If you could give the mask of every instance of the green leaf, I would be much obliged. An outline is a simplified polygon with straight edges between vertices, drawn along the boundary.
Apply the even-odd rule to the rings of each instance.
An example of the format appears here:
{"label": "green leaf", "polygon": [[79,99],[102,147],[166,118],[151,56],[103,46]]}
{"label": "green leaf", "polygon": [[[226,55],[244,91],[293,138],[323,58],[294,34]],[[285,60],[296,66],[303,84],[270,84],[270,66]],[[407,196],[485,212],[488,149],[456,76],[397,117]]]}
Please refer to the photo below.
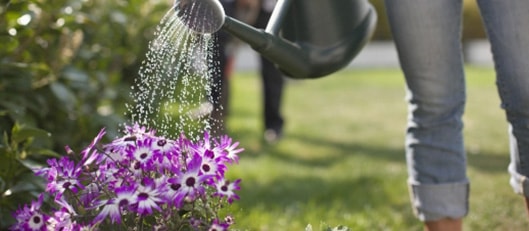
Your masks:
{"label": "green leaf", "polygon": [[50,139],[51,135],[50,133],[44,130],[36,128],[20,126],[19,124],[15,124],[15,125],[12,130],[12,140],[15,142],[19,143],[33,137],[43,138]]}
{"label": "green leaf", "polygon": [[18,160],[19,162],[20,163],[28,169],[32,170],[33,171],[40,169],[44,167],[46,167],[47,166],[42,163],[28,159],[23,159],[25,160]]}
{"label": "green leaf", "polygon": [[72,66],[66,67],[63,73],[63,77],[68,80],[72,81],[79,82],[86,84],[88,84],[89,78],[88,74],[85,72],[79,69]]}
{"label": "green leaf", "polygon": [[9,145],[9,137],[6,130],[5,132],[4,130],[2,140],[2,144],[6,146],[6,150],[7,149],[7,145]]}
{"label": "green leaf", "polygon": [[0,105],[8,110],[4,110],[13,117],[23,117],[26,111],[24,105],[18,104],[7,99],[4,99],[1,103],[0,101]]}
{"label": "green leaf", "polygon": [[14,155],[13,155],[10,153],[6,152],[2,152],[1,154],[0,152],[0,174],[4,174],[4,172],[13,167],[13,163],[17,163],[15,161]]}
{"label": "green leaf", "polygon": [[74,107],[76,102],[76,96],[72,93],[70,89],[63,84],[58,82],[55,82],[50,85],[50,87],[53,93],[60,102],[61,103],[65,106],[67,110],[73,110]]}
{"label": "green leaf", "polygon": [[15,49],[19,44],[19,42],[15,37],[11,36],[4,35],[0,35],[0,44],[3,44],[5,51],[11,51]]}
{"label": "green leaf", "polygon": [[27,172],[20,178],[14,186],[9,189],[13,195],[14,194],[23,192],[42,191],[45,187],[45,182],[44,178],[37,176],[32,172]]}
{"label": "green leaf", "polygon": [[3,76],[0,80],[1,85],[6,86],[5,89],[6,92],[24,92],[31,91],[32,85],[32,77],[29,71],[30,64],[29,66],[27,63],[13,62],[7,62],[3,63],[0,63],[0,76]]}
{"label": "green leaf", "polygon": [[40,155],[41,156],[45,156],[49,157],[60,158],[61,156],[60,154],[52,150],[43,148],[39,148],[35,149],[31,149],[29,153],[29,155],[34,156]]}
{"label": "green leaf", "polygon": [[0,193],[3,194],[3,193],[6,189],[6,184],[1,175],[0,177]]}

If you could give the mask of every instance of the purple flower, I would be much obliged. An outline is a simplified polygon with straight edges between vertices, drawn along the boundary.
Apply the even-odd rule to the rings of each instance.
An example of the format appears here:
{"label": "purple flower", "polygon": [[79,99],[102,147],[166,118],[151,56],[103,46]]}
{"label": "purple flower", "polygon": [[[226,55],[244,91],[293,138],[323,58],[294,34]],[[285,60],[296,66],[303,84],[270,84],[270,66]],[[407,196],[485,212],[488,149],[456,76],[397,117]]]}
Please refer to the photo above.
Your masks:
{"label": "purple flower", "polygon": [[220,137],[220,142],[218,145],[225,153],[227,158],[229,159],[231,163],[236,162],[234,163],[238,163],[238,158],[239,160],[238,154],[245,150],[242,148],[236,149],[239,144],[239,142],[232,143],[232,139],[225,135],[224,135]]}
{"label": "purple flower", "polygon": [[225,217],[224,220],[227,225],[233,225],[235,223],[235,219],[230,215],[229,215]]}
{"label": "purple flower", "polygon": [[204,139],[200,141],[193,145],[192,146],[196,153],[198,153],[203,156],[207,156],[219,162],[223,162],[227,160],[229,160],[228,159],[222,149],[216,146],[212,145],[212,143],[210,140],[209,133],[206,131],[204,134]]}
{"label": "purple flower", "polygon": [[159,150],[152,149],[152,144],[154,140],[153,138],[144,138],[146,139],[136,141],[136,145],[129,146],[127,150],[128,155],[134,159],[139,165],[142,170],[152,170],[153,162],[154,164],[154,159],[160,155]]}
{"label": "purple flower", "polygon": [[216,218],[212,223],[208,231],[224,231],[228,230],[229,226],[229,225],[224,223],[220,223]]}
{"label": "purple flower", "polygon": [[10,227],[10,230],[17,230],[40,231],[45,231],[47,228],[46,223],[49,217],[44,214],[40,211],[44,195],[40,194],[37,201],[31,202],[31,206],[23,205],[25,206],[16,211],[14,215],[17,222],[16,224]]}
{"label": "purple flower", "polygon": [[176,144],[173,140],[167,139],[163,137],[158,137],[153,140],[153,149],[158,150],[162,153],[164,154],[174,150],[176,148]]}
{"label": "purple flower", "polygon": [[207,154],[201,158],[200,171],[201,174],[205,175],[209,175],[216,176],[219,178],[223,177],[226,169],[226,166],[221,162],[223,161],[217,161],[213,159],[213,155],[207,155]]}
{"label": "purple flower", "polygon": [[177,183],[180,187],[179,191],[176,197],[176,201],[181,201],[188,197],[193,201],[198,195],[202,195],[205,191],[205,187],[201,184],[208,179],[212,177],[212,175],[206,175],[200,174],[200,170],[202,159],[198,154],[195,154],[193,159],[188,163],[187,168],[187,172],[178,174],[178,179]]}
{"label": "purple flower", "polygon": [[[92,142],[77,155],[69,146],[65,147],[67,155],[61,158],[48,160],[49,167],[38,170],[36,174],[45,177],[47,181],[46,191],[54,198],[52,208],[53,213],[49,215],[41,211],[42,194],[39,200],[21,208],[14,215],[18,223],[9,228],[13,230],[57,230],[70,231],[112,229],[117,224],[122,224],[126,230],[128,221],[136,221],[142,217],[149,216],[144,220],[146,227],[155,229],[162,228],[172,229],[177,227],[165,227],[160,221],[172,219],[182,213],[181,208],[191,209],[190,216],[180,217],[176,225],[190,225],[196,229],[227,230],[233,222],[231,216],[219,222],[216,212],[221,207],[210,203],[207,197],[217,196],[227,200],[212,200],[231,203],[239,198],[234,192],[239,189],[240,179],[233,182],[223,179],[229,163],[237,162],[241,148],[237,149],[238,143],[225,136],[212,140],[206,130],[203,139],[193,143],[182,134],[176,139],[155,136],[155,131],[136,124],[125,128],[125,135],[103,145],[101,150],[97,148],[105,133],[105,129],[101,129]],[[202,204],[197,204],[197,198],[205,198],[199,202],[212,209],[204,210]]]}
{"label": "purple flower", "polygon": [[81,226],[76,223],[76,222],[72,220],[72,215],[66,211],[64,210],[60,210],[53,213],[53,216],[50,217],[48,230],[55,230],[72,231],[81,230]]}
{"label": "purple flower", "polygon": [[161,211],[161,209],[158,204],[159,203],[163,202],[160,193],[156,187],[156,185],[148,179],[145,179],[149,181],[146,185],[139,185],[136,190],[135,197],[137,212],[143,216],[152,214],[154,209]]}
{"label": "purple flower", "polygon": [[110,143],[103,146],[103,149],[106,151],[107,155],[107,159],[109,159],[115,161],[121,161],[126,151],[129,146],[134,146],[136,142],[137,138],[136,136],[127,136],[115,139]]}
{"label": "purple flower", "polygon": [[178,208],[182,207],[182,203],[183,201],[179,200],[181,201],[176,200],[181,190],[182,186],[181,182],[180,184],[180,179],[176,177],[166,178],[168,177],[163,177],[161,178],[165,181],[160,184],[160,185],[162,193],[162,196],[169,206],[174,206]]}
{"label": "purple flower", "polygon": [[230,182],[224,179],[220,179],[216,184],[216,187],[217,191],[213,194],[216,196],[222,197],[226,197],[229,203],[231,204],[234,200],[238,200],[239,196],[233,191],[237,190],[241,190],[239,184],[241,180],[239,179],[233,182]]}
{"label": "purple flower", "polygon": [[105,152],[100,156],[102,156],[101,161],[105,164],[116,164],[118,163],[127,164],[126,160],[127,160],[126,156],[127,154],[126,150],[128,146],[119,147],[117,146],[113,146],[109,144],[104,147]]}
{"label": "purple flower", "polygon": [[48,182],[46,190],[50,193],[56,195],[56,199],[62,196],[62,195],[66,190],[70,190],[74,193],[77,193],[79,189],[83,189],[84,187],[80,181],[81,168],[77,167],[74,162],[64,155],[58,162],[57,159],[52,159],[48,160],[49,168],[44,172],[47,172],[47,178]]}
{"label": "purple flower", "polygon": [[105,133],[106,133],[105,128],[103,128],[87,147],[81,152],[82,158],[81,162],[83,166],[87,166],[91,164],[95,161],[101,159],[101,155],[99,154],[95,148],[95,146],[103,137]]}
{"label": "purple flower", "polygon": [[115,190],[116,194],[116,197],[102,202],[104,206],[100,213],[96,217],[94,220],[94,223],[98,223],[104,220],[108,215],[113,223],[121,223],[121,213],[122,209],[126,209],[130,205],[137,203],[136,192],[136,188],[128,186],[123,186]]}
{"label": "purple flower", "polygon": [[167,139],[163,137],[158,137],[153,140],[153,144],[152,148],[160,154],[156,156],[157,158],[157,165],[163,170],[175,171],[175,168],[178,168],[179,164],[178,158],[179,148],[174,140]]}
{"label": "purple flower", "polygon": [[143,140],[146,138],[150,138],[155,137],[155,131],[151,130],[147,132],[147,128],[143,126],[138,125],[137,123],[132,126],[125,126],[125,136],[115,139],[109,144],[104,145],[104,149],[109,153],[113,153],[114,155],[119,154],[125,154],[126,149],[131,146],[135,146],[137,140]]}
{"label": "purple flower", "polygon": [[197,219],[193,217],[191,217],[189,221],[189,222],[191,226],[192,227],[197,230],[198,230],[200,226],[202,223],[200,219]]}
{"label": "purple flower", "polygon": [[79,196],[79,199],[84,207],[88,207],[93,205],[92,204],[101,194],[101,189],[98,184],[94,183],[89,183],[81,192]]}
{"label": "purple flower", "polygon": [[152,129],[148,131],[147,132],[147,127],[143,126],[138,125],[140,124],[135,123],[134,125],[125,127],[125,133],[128,135],[132,135],[149,136],[153,136],[155,135],[155,131]]}

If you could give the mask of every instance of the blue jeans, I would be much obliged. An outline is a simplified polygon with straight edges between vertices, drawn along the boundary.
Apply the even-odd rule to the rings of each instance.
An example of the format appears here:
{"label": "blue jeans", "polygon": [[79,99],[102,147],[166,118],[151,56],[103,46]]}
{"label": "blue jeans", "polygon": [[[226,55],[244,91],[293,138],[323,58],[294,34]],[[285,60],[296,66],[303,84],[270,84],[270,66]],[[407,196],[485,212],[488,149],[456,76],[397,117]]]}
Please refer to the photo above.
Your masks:
{"label": "blue jeans", "polygon": [[[425,221],[447,218],[460,218],[468,214],[469,181],[466,174],[466,160],[463,136],[463,125],[462,118],[466,101],[464,67],[461,45],[462,9],[462,0],[386,0],[386,8],[395,43],[398,51],[400,63],[406,79],[409,113],[406,140],[406,157],[408,165],[411,202],[418,218]],[[497,85],[503,108],[510,126],[511,154],[511,162],[509,169],[511,176],[511,184],[516,192],[529,198],[529,184],[526,179],[529,175],[529,0],[477,0],[491,46],[497,75]]]}

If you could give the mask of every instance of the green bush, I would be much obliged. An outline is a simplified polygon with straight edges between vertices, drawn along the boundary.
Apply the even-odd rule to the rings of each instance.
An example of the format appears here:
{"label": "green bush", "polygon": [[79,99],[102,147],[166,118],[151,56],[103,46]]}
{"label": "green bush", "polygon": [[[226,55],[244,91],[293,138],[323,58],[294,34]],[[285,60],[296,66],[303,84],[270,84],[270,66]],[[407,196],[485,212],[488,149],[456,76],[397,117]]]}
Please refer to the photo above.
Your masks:
{"label": "green bush", "polygon": [[28,203],[42,188],[38,179],[33,176],[30,167],[44,164],[45,159],[51,155],[64,154],[64,145],[69,145],[73,148],[82,147],[103,127],[107,127],[111,137],[115,137],[119,125],[124,122],[125,104],[130,101],[129,91],[154,31],[156,25],[170,6],[170,1],[119,0],[115,1],[97,0],[80,1],[76,0],[12,0],[0,2],[0,78],[0,130],[2,138],[0,145],[0,230],[4,229],[11,223],[9,211],[24,203]]}

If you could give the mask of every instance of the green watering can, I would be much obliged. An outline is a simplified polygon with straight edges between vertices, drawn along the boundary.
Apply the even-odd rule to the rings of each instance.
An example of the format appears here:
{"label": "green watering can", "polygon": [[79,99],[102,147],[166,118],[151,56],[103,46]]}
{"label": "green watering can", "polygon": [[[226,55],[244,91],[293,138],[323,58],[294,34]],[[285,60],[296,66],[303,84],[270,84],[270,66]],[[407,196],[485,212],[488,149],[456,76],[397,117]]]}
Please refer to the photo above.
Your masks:
{"label": "green watering can", "polygon": [[218,0],[176,0],[175,9],[183,22],[193,30],[199,33],[213,33],[221,29],[249,44],[252,48],[277,65],[280,70],[288,76],[299,79],[323,77],[339,70],[348,65],[370,39],[374,31],[377,17],[376,12],[368,0],[278,0],[265,30],[255,28],[247,24],[225,15],[223,7]]}

